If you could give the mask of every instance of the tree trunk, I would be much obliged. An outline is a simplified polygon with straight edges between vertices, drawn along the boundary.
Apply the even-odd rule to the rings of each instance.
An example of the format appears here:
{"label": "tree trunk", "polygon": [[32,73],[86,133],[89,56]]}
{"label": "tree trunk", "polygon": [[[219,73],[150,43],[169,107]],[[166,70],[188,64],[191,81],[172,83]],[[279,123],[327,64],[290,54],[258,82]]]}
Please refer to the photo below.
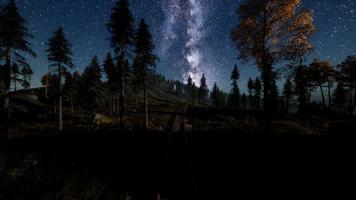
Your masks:
{"label": "tree trunk", "polygon": [[62,104],[61,87],[61,66],[59,62],[58,65],[58,77],[59,85],[58,83],[59,90],[58,88],[59,104],[59,108],[58,117],[59,127],[58,125],[59,131],[61,131],[63,130],[63,121],[62,117],[63,118],[62,108]]}
{"label": "tree trunk", "polygon": [[109,115],[111,118],[112,114],[112,96],[110,93],[109,98]]}
{"label": "tree trunk", "polygon": [[290,100],[288,96],[286,99],[286,113],[289,114],[289,106]]}
{"label": "tree trunk", "polygon": [[324,111],[326,109],[326,105],[324,92],[322,86],[323,85],[319,85],[321,93],[323,106]]}
{"label": "tree trunk", "polygon": [[350,83],[349,96],[349,106],[350,110],[352,106],[352,93],[353,87],[352,83]]}
{"label": "tree trunk", "polygon": [[112,97],[112,112],[115,113],[116,113],[116,108],[117,110],[116,105],[116,97],[114,94]]}
{"label": "tree trunk", "polygon": [[71,112],[74,113],[74,107],[73,96],[69,97],[72,99],[70,99],[71,101]]}
{"label": "tree trunk", "polygon": [[59,99],[59,110],[58,114],[59,120],[59,131],[62,131],[63,129],[63,121],[62,117],[63,119],[62,102],[62,97],[60,94]]}
{"label": "tree trunk", "polygon": [[49,83],[48,79],[48,77],[46,81],[45,92],[45,96],[47,100],[48,98],[48,83],[49,85],[48,81]]}
{"label": "tree trunk", "polygon": [[[6,77],[6,93],[5,91],[6,96],[5,101],[5,108],[7,111],[8,122],[10,122],[10,121],[12,117],[12,110],[11,99],[9,93],[10,93],[11,79],[11,49],[9,48],[7,48],[6,55],[6,59],[5,57],[7,69],[9,74]],[[8,136],[8,134],[7,136],[8,132],[9,131],[5,131],[4,136],[6,140]]]}
{"label": "tree trunk", "polygon": [[354,91],[354,96],[352,110],[352,114],[354,110],[354,109],[356,106],[356,91]]}
{"label": "tree trunk", "polygon": [[54,113],[57,114],[57,101],[55,99],[54,104]]}
{"label": "tree trunk", "polygon": [[17,91],[17,75],[14,75],[14,81],[13,79],[14,83],[14,91]]}
{"label": "tree trunk", "polygon": [[268,134],[270,131],[270,127],[272,111],[271,107],[270,102],[271,97],[270,96],[272,78],[272,66],[268,64],[265,63],[263,67],[263,71],[262,75],[264,88],[263,93],[264,91],[263,95],[264,99],[263,100],[264,113],[265,131]]}
{"label": "tree trunk", "polygon": [[119,103],[119,109],[120,113],[119,111],[120,122],[120,126],[122,129],[124,125],[123,121],[124,115],[125,109],[124,111],[125,105],[125,88],[124,90],[125,86],[124,77],[122,77],[121,83],[121,87]]}
{"label": "tree trunk", "polygon": [[149,127],[148,111],[148,104],[147,93],[146,82],[146,78],[144,74],[144,83],[143,81],[144,87],[144,107],[145,123],[145,129],[148,129]]}
{"label": "tree trunk", "polygon": [[28,80],[28,87],[31,88],[31,77],[29,75]]}
{"label": "tree trunk", "polygon": [[330,110],[332,106],[331,93],[331,83],[332,82],[328,81],[328,98],[329,102],[328,109]]}
{"label": "tree trunk", "polygon": [[136,113],[138,113],[139,109],[139,97],[137,91],[136,93]]}

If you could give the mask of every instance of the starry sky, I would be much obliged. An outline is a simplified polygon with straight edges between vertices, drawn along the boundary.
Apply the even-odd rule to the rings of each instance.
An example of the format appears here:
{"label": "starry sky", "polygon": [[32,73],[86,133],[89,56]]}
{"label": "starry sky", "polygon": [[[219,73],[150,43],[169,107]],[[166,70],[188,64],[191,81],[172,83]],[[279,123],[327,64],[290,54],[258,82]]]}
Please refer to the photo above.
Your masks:
{"label": "starry sky", "polygon": [[[150,27],[156,48],[155,52],[160,59],[157,65],[157,71],[170,79],[185,81],[189,74],[197,82],[202,73],[206,74],[209,87],[216,81],[220,87],[226,91],[230,91],[230,73],[234,65],[237,64],[241,73],[240,85],[244,91],[246,83],[250,77],[254,78],[259,75],[256,67],[251,64],[242,64],[237,59],[237,52],[229,36],[231,30],[238,22],[234,11],[243,0],[129,0],[137,25],[140,19],[144,18]],[[28,59],[34,70],[33,86],[40,86],[39,78],[48,71],[48,63],[45,52],[47,40],[59,26],[63,26],[69,40],[73,46],[75,70],[83,70],[93,56],[97,55],[101,61],[110,50],[108,39],[109,36],[106,27],[112,8],[117,0],[17,0],[21,12],[28,22],[28,28],[35,37],[31,43],[38,56],[36,59]],[[313,58],[325,59],[329,60],[334,64],[341,62],[347,55],[356,55],[356,0],[302,0],[303,6],[313,9],[315,22],[318,32],[312,39],[315,49],[309,57],[309,62]],[[0,0],[1,5],[7,0]]]}

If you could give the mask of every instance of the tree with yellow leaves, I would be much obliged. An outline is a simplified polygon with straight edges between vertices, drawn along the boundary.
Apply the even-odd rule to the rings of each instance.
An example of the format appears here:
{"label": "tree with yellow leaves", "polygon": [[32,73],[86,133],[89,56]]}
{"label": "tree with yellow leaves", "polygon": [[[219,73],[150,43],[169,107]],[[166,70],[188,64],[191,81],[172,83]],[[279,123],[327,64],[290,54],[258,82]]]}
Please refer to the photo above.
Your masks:
{"label": "tree with yellow leaves", "polygon": [[301,9],[301,0],[247,0],[245,3],[241,4],[237,11],[239,23],[235,29],[231,33],[231,37],[239,51],[239,58],[243,60],[254,60],[261,72],[264,90],[263,99],[264,97],[264,108],[267,118],[272,111],[271,100],[272,85],[275,81],[273,66],[277,63],[284,60],[299,60],[301,64],[305,55],[312,50],[312,46],[309,40],[310,36],[316,31],[314,25],[312,11],[305,9]]}

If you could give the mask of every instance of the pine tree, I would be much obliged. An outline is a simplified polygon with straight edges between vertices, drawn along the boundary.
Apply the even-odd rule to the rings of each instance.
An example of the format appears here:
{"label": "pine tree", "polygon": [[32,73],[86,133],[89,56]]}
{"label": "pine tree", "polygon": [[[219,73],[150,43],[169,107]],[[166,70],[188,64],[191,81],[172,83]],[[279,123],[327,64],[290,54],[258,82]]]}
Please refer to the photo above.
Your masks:
{"label": "pine tree", "polygon": [[206,79],[205,74],[203,74],[201,79],[200,81],[200,85],[198,94],[200,103],[205,104],[208,96],[209,91],[208,88],[206,81]]}
{"label": "pine tree", "polygon": [[189,76],[187,82],[187,86],[190,98],[191,98],[192,104],[194,104],[194,90],[193,92],[194,88],[194,84],[192,79],[190,75]]}
{"label": "pine tree", "polygon": [[[270,110],[274,112],[273,113],[278,111],[278,110],[280,103],[279,92],[276,81],[276,78],[274,78],[273,78],[270,85],[271,86],[270,93],[270,101],[271,105]],[[276,74],[274,71],[274,77],[276,76]]]}
{"label": "pine tree", "polygon": [[[21,15],[18,8],[15,0],[11,0],[1,8],[0,13],[1,24],[0,27],[0,45],[5,57],[5,66],[7,69],[8,76],[6,76],[6,81],[7,85],[6,88],[10,88],[10,80],[9,78],[13,79],[11,69],[15,62],[19,66],[30,66],[26,61],[26,57],[20,53],[26,53],[32,57],[36,57],[35,52],[30,48],[30,44],[28,40],[33,38],[33,37],[28,30],[26,21]],[[14,83],[17,81],[15,79]]]}
{"label": "pine tree", "polygon": [[50,102],[54,102],[54,113],[57,113],[57,100],[55,99],[58,99],[58,91],[59,87],[58,76],[54,74],[52,75],[51,73],[47,73],[41,78],[41,82],[42,84],[45,88],[45,92],[46,100],[47,98]]}
{"label": "pine tree", "polygon": [[299,65],[296,69],[294,79],[294,91],[297,96],[297,98],[299,105],[298,110],[303,113],[303,112],[307,111],[307,106],[310,102],[311,93],[312,87],[310,75],[310,71],[307,67],[303,65]]}
{"label": "pine tree", "polygon": [[219,100],[220,90],[217,85],[215,82],[211,93],[211,100],[214,107],[218,107],[219,105]]}
{"label": "pine tree", "polygon": [[11,68],[11,75],[12,73],[11,78],[13,82],[14,90],[15,91],[17,91],[17,82],[21,81],[20,80],[19,75],[20,77],[20,70],[18,64],[14,63]]}
{"label": "pine tree", "polygon": [[116,55],[116,65],[118,69],[118,78],[120,98],[119,99],[120,107],[119,105],[120,122],[120,126],[123,127],[123,119],[125,111],[125,93],[126,81],[128,74],[129,63],[128,59],[130,56],[130,48],[134,43],[134,19],[132,14],[129,8],[129,4],[127,0],[120,0],[113,9],[111,14],[109,23],[107,25],[108,30],[110,34],[110,40],[111,46],[114,50]]}
{"label": "pine tree", "polygon": [[76,73],[73,73],[73,76],[71,73],[67,72],[66,71],[64,78],[65,76],[65,80],[63,88],[63,93],[67,100],[68,101],[70,102],[71,112],[74,112],[74,98],[77,97],[78,88],[77,85],[78,84],[76,78],[77,80]]}
{"label": "pine tree", "polygon": [[288,78],[285,83],[283,89],[283,96],[285,100],[286,106],[286,111],[288,115],[289,111],[290,102],[293,96],[293,84],[290,78]]}
{"label": "pine tree", "polygon": [[254,102],[255,88],[254,81],[250,78],[248,81],[248,82],[247,86],[249,95],[248,96],[249,105],[250,109],[253,109],[254,107]]}
{"label": "pine tree", "polygon": [[50,68],[54,68],[57,72],[58,78],[58,98],[59,110],[58,114],[59,122],[59,130],[61,131],[63,129],[63,125],[62,100],[62,73],[66,71],[67,68],[72,68],[73,66],[72,60],[71,56],[73,55],[72,53],[71,46],[67,39],[65,38],[65,34],[63,28],[59,27],[53,34],[53,35],[48,41],[47,46],[48,44],[48,49],[46,50],[48,59],[51,64],[50,63]]}
{"label": "pine tree", "polygon": [[[4,94],[8,94],[10,92],[11,80],[13,79],[11,71],[12,67],[15,63],[20,66],[29,66],[23,53],[25,53],[30,56],[36,57],[35,52],[31,49],[29,40],[33,38],[28,29],[26,20],[22,17],[20,13],[15,0],[9,0],[8,3],[0,7],[0,60],[5,60],[5,65],[1,66],[1,79],[0,84],[3,84],[2,88]],[[7,111],[7,120],[11,119],[11,100],[9,95],[7,95],[4,99],[1,95],[0,99],[3,104],[3,109]]]}
{"label": "pine tree", "polygon": [[231,84],[232,88],[231,93],[231,97],[232,105],[234,108],[238,108],[240,105],[240,90],[238,86],[238,81],[240,77],[240,74],[236,65],[235,65],[231,74]]}
{"label": "pine tree", "polygon": [[82,77],[81,86],[82,90],[80,92],[81,99],[81,103],[85,108],[90,110],[94,113],[104,104],[105,94],[104,88],[102,84],[101,77],[102,79],[102,70],[99,64],[97,56],[94,56],[91,61],[89,65],[85,68]]}
{"label": "pine tree", "polygon": [[32,69],[30,68],[32,67],[27,66],[25,67],[23,67],[21,71],[21,74],[23,78],[22,82],[22,86],[25,88],[30,88],[31,86],[31,77],[33,73]]}
{"label": "pine tree", "polygon": [[144,113],[145,121],[144,119],[145,125],[146,130],[149,126],[148,113],[148,101],[147,82],[148,74],[153,71],[156,63],[157,57],[153,53],[154,48],[153,39],[150,32],[148,27],[144,20],[142,19],[139,25],[135,40],[136,44],[134,65],[135,71],[135,77],[143,83],[144,99]]}
{"label": "pine tree", "polygon": [[262,84],[259,78],[256,78],[254,82],[255,96],[255,105],[256,109],[260,110],[261,108],[261,102],[262,88]]}
{"label": "pine tree", "polygon": [[343,82],[339,82],[334,92],[334,102],[337,108],[341,109],[345,107],[345,105],[347,102],[348,91],[344,88],[344,86]]}
{"label": "pine tree", "polygon": [[43,77],[42,75],[41,82],[42,86],[46,87],[45,88],[45,96],[47,100],[49,96],[48,97],[48,92],[50,85],[51,74],[50,73],[46,73]]}
{"label": "pine tree", "polygon": [[108,80],[107,82],[109,91],[109,113],[111,117],[112,115],[112,113],[115,109],[114,92],[118,89],[118,85],[117,80],[118,72],[117,68],[116,68],[112,57],[110,53],[108,53],[105,60],[103,65],[104,69],[104,71]]}
{"label": "pine tree", "polygon": [[247,110],[248,100],[248,98],[246,94],[244,92],[242,95],[241,102],[242,100],[242,105],[244,110]]}
{"label": "pine tree", "polygon": [[[350,111],[353,111],[355,106],[356,106],[356,62],[356,56],[348,56],[342,63],[338,65],[338,67],[340,70],[341,76],[341,80],[344,84],[344,85],[350,89],[348,91],[349,93],[348,97],[349,101],[349,105]],[[352,97],[352,95],[354,92],[354,97]]]}

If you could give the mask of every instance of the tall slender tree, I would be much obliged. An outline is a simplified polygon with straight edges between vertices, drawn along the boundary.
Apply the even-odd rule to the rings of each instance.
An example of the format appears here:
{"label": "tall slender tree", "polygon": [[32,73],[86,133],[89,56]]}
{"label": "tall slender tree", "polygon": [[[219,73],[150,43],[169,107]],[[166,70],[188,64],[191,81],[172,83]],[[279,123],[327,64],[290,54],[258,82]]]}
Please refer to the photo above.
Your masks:
{"label": "tall slender tree", "polygon": [[303,65],[299,65],[295,70],[294,79],[294,91],[297,97],[298,102],[299,104],[298,111],[303,113],[307,111],[307,106],[310,102],[312,87],[312,83],[310,75],[310,71],[307,67]]}
{"label": "tall slender tree", "polygon": [[47,46],[48,44],[48,49],[46,50],[48,59],[50,63],[50,68],[54,69],[57,73],[58,77],[58,103],[59,107],[58,118],[59,125],[58,127],[60,132],[63,128],[63,122],[62,99],[62,74],[67,70],[65,69],[72,68],[73,66],[72,60],[71,56],[73,55],[71,48],[71,45],[66,38],[65,35],[64,31],[62,27],[60,27],[54,32],[52,37],[48,39]]}
{"label": "tall slender tree", "polygon": [[248,98],[245,92],[244,94],[243,92],[241,100],[242,102],[242,106],[244,110],[247,110],[248,100]]}
{"label": "tall slender tree", "polygon": [[109,113],[111,117],[115,106],[114,96],[114,92],[117,90],[118,86],[117,80],[118,72],[117,68],[116,68],[112,57],[110,53],[108,53],[105,60],[103,65],[104,69],[104,71],[108,80],[107,82],[109,91]]}
{"label": "tall slender tree", "polygon": [[248,93],[249,93],[248,97],[249,105],[250,109],[253,109],[254,107],[255,87],[254,81],[250,78],[248,81],[247,85]]}
{"label": "tall slender tree", "polygon": [[288,78],[285,83],[283,89],[283,96],[285,100],[286,111],[288,115],[289,112],[290,102],[293,96],[293,84],[291,80],[291,78]]}
{"label": "tall slender tree", "polygon": [[114,50],[116,57],[118,72],[119,91],[120,95],[119,101],[120,105],[119,107],[120,121],[120,126],[123,127],[123,119],[125,111],[125,92],[126,82],[128,74],[129,63],[129,59],[131,52],[130,48],[134,43],[134,19],[132,14],[129,8],[129,4],[127,0],[119,0],[116,5],[113,9],[111,14],[109,23],[107,25],[108,30],[110,34],[110,39],[111,46]]}
{"label": "tall slender tree", "polygon": [[[20,66],[28,66],[28,63],[26,61],[26,57],[22,54],[24,53],[35,58],[36,56],[35,52],[31,49],[29,40],[33,38],[33,36],[28,29],[26,20],[22,17],[18,8],[15,0],[9,0],[9,2],[0,8],[0,48],[1,58],[4,58],[5,62],[2,72],[4,75],[4,80],[3,80],[5,91],[5,95],[9,93],[10,89],[11,82],[12,76],[11,69],[14,63],[18,64]],[[4,109],[7,109],[8,119],[11,119],[11,108],[10,97],[7,95],[6,97],[7,99],[4,105]]]}
{"label": "tall slender tree", "polygon": [[261,102],[262,88],[262,84],[259,78],[256,78],[254,82],[255,96],[255,105],[256,109],[260,110],[261,108]]}
{"label": "tall slender tree", "polygon": [[210,97],[211,95],[211,100],[214,107],[218,107],[219,106],[219,102],[220,90],[215,82],[212,90],[211,93]]}
{"label": "tall slender tree", "polygon": [[232,105],[234,108],[238,108],[240,105],[240,90],[238,85],[238,81],[240,77],[240,75],[239,71],[237,67],[237,65],[235,65],[231,74],[231,84],[232,88],[231,91],[231,97]]}
{"label": "tall slender tree", "polygon": [[147,80],[148,74],[153,72],[156,62],[157,58],[153,52],[154,48],[153,39],[151,34],[147,25],[142,18],[137,31],[135,39],[135,56],[134,65],[137,70],[135,75],[141,80],[143,84],[144,100],[144,120],[145,124],[144,125],[146,129],[149,128],[148,105],[148,101]]}
{"label": "tall slender tree", "polygon": [[[323,108],[326,109],[326,103],[325,96],[323,88],[327,87],[325,84],[329,83],[330,79],[330,78],[333,74],[333,70],[334,71],[330,62],[326,61],[322,61],[315,59],[310,65],[310,70],[311,80],[314,85],[318,87],[319,87],[321,96],[322,98]],[[330,101],[330,92],[329,93],[329,103]],[[330,87],[329,90],[330,91]]]}
{"label": "tall slender tree", "polygon": [[347,103],[348,93],[347,89],[345,89],[343,82],[339,82],[337,85],[333,95],[334,95],[334,103],[336,107],[340,109],[345,108],[345,104]]}
{"label": "tall slender tree", "polygon": [[106,103],[104,103],[105,91],[101,80],[102,76],[102,70],[98,61],[98,57],[94,56],[91,61],[90,63],[85,69],[82,76],[80,95],[82,100],[81,99],[81,103],[85,108],[90,110],[95,114],[98,108],[99,108]]}
{"label": "tall slender tree", "polygon": [[201,79],[200,81],[200,85],[198,93],[200,103],[205,104],[208,97],[209,90],[207,85],[206,80],[205,74],[203,74]]}
{"label": "tall slender tree", "polygon": [[26,66],[22,68],[21,72],[22,78],[23,76],[22,82],[22,86],[25,88],[30,88],[31,86],[31,77],[33,73],[32,69],[30,68],[32,67]]}
{"label": "tall slender tree", "polygon": [[194,104],[194,90],[195,84],[194,84],[192,79],[190,75],[189,76],[187,82],[187,86],[189,94],[189,95],[191,98],[191,103]]}
{"label": "tall slender tree", "polygon": [[14,63],[11,68],[11,78],[13,83],[13,87],[14,91],[17,91],[17,83],[20,82],[20,71],[19,67],[17,63]]}
{"label": "tall slender tree", "polygon": [[[353,110],[356,105],[356,62],[356,56],[348,56],[343,62],[338,65],[338,67],[340,71],[341,76],[340,78],[344,85],[345,86],[349,88],[348,92],[349,92],[348,98],[349,100],[349,107],[353,112]],[[354,93],[354,98],[353,96]]]}

